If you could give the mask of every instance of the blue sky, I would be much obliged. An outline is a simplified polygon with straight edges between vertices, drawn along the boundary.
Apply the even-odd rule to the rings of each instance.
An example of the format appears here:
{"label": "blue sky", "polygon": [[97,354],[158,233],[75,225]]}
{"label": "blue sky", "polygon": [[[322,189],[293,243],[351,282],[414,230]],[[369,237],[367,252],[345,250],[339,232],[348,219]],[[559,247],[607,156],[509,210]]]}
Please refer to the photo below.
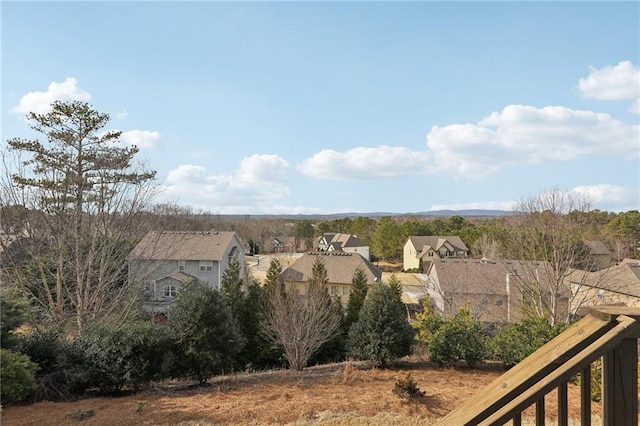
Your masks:
{"label": "blue sky", "polygon": [[32,136],[23,115],[28,111],[44,112],[53,99],[89,101],[97,110],[111,114],[110,129],[123,130],[123,142],[140,146],[140,157],[158,172],[159,202],[172,202],[219,214],[314,214],[356,212],[410,213],[449,208],[511,209],[515,202],[553,187],[590,196],[592,207],[613,212],[640,208],[640,2],[623,2],[15,2],[0,3],[2,56],[2,147],[8,138]]}

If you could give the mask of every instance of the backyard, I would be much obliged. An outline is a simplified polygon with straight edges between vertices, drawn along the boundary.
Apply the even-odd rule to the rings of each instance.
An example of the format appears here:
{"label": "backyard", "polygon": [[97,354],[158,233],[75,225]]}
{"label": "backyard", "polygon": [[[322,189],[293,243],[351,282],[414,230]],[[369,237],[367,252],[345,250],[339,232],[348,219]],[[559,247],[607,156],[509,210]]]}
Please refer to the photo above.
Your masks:
{"label": "backyard", "polygon": [[[253,373],[243,373],[214,377],[206,386],[195,386],[188,383],[169,382],[156,384],[136,394],[113,397],[94,397],[68,402],[41,402],[26,406],[6,407],[2,410],[1,421],[4,426],[19,425],[58,425],[67,424],[128,426],[139,425],[181,425],[185,426],[234,425],[369,425],[377,424],[416,425],[431,424],[461,404],[499,376],[503,370],[498,364],[486,364],[478,369],[457,368],[439,369],[427,362],[415,359],[396,364],[393,369],[375,369],[366,363],[342,363],[310,367],[301,372],[277,371]],[[409,401],[399,398],[393,391],[396,380],[406,378],[407,373],[426,394]],[[579,419],[579,386],[569,384],[570,415],[571,419]],[[547,413],[551,415],[556,409],[556,395],[552,392],[546,400]],[[594,415],[600,411],[598,403],[592,403]],[[527,412],[524,417],[532,417],[534,412]]]}

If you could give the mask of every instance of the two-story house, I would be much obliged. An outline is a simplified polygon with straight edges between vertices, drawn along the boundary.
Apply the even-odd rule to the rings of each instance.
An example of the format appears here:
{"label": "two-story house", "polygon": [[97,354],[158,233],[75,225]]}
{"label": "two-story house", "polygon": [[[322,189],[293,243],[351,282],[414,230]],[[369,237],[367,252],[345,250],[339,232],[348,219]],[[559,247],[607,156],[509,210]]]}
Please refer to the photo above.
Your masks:
{"label": "two-story house", "polygon": [[236,259],[241,265],[241,277],[244,277],[244,246],[235,232],[190,232],[149,232],[136,246],[130,254],[129,269],[129,279],[144,287],[144,308],[156,314],[167,314],[181,286],[188,282],[196,282],[219,290],[222,276],[232,259]]}
{"label": "two-story house", "polygon": [[459,236],[410,236],[405,243],[403,249],[403,269],[408,270],[419,269],[425,271],[428,269],[430,262],[435,259],[452,258],[466,258],[469,254],[469,249]]}
{"label": "two-story house", "polygon": [[369,246],[366,244],[355,235],[338,233],[324,233],[316,242],[318,251],[329,252],[339,252],[359,254],[366,259],[370,261],[370,253]]}
{"label": "two-story house", "polygon": [[[549,271],[550,265],[545,262],[510,260],[495,261],[484,259],[439,259],[433,261],[427,274],[417,274],[424,282],[432,303],[446,317],[453,316],[462,308],[468,308],[474,316],[484,322],[498,323],[518,321],[533,315],[536,308],[534,304],[541,300],[549,301],[553,298],[556,319],[563,321],[568,317],[570,294],[569,286],[564,284],[556,289]],[[536,290],[535,299],[532,299],[532,290]],[[544,303],[544,308],[548,308],[552,303]],[[548,294],[553,288],[554,294]]]}
{"label": "two-story house", "polygon": [[282,275],[285,281],[296,285],[302,296],[308,281],[313,275],[313,267],[316,260],[321,259],[327,272],[327,289],[331,296],[339,297],[341,301],[345,306],[348,302],[349,296],[351,289],[351,284],[354,273],[358,268],[362,269],[366,277],[368,286],[372,286],[377,283],[381,283],[382,272],[368,260],[358,254],[339,252],[307,252],[299,258],[290,266],[283,271]]}

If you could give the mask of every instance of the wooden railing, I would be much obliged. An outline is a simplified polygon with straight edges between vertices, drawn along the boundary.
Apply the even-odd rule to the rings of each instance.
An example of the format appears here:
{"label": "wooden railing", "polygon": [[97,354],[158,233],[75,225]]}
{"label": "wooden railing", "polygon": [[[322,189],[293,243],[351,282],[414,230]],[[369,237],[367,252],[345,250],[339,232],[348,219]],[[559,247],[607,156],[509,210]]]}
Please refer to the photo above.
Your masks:
{"label": "wooden railing", "polygon": [[580,424],[584,426],[592,425],[590,364],[602,356],[602,426],[638,426],[638,357],[637,340],[640,336],[640,309],[621,307],[597,307],[590,310],[589,314],[508,371],[464,404],[439,421],[436,425],[447,426],[505,425],[510,423],[515,426],[522,425],[522,412],[535,404],[535,425],[542,426],[549,417],[545,412],[544,396],[557,389],[558,407],[556,425],[569,426],[568,402],[568,381],[579,373],[581,377],[580,383],[581,407]]}

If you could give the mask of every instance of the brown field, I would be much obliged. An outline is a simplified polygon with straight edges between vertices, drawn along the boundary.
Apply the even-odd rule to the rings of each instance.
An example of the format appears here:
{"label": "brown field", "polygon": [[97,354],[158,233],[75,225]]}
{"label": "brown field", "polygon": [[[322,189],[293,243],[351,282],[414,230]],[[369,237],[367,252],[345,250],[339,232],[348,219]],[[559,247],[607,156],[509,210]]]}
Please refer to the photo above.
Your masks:
{"label": "brown field", "polygon": [[[71,402],[41,402],[26,406],[6,407],[1,412],[2,426],[21,425],[111,425],[115,426],[154,425],[206,426],[213,425],[375,425],[382,424],[405,425],[427,425],[451,411],[501,374],[501,369],[495,365],[486,365],[476,370],[461,368],[438,369],[423,361],[408,361],[397,364],[393,369],[374,369],[367,363],[344,363],[312,367],[300,372],[278,371],[248,374],[244,373],[215,377],[207,385],[199,387],[183,383],[161,383],[134,395],[108,398],[104,397],[89,398]],[[392,392],[397,379],[405,377],[409,373],[426,395],[415,401],[403,401]],[[579,386],[569,384],[570,415],[574,420],[579,418]],[[551,415],[557,406],[553,392],[546,399],[547,414]],[[92,416],[83,420],[77,419],[81,412],[94,411]],[[599,405],[593,402],[593,413],[599,413]]]}

